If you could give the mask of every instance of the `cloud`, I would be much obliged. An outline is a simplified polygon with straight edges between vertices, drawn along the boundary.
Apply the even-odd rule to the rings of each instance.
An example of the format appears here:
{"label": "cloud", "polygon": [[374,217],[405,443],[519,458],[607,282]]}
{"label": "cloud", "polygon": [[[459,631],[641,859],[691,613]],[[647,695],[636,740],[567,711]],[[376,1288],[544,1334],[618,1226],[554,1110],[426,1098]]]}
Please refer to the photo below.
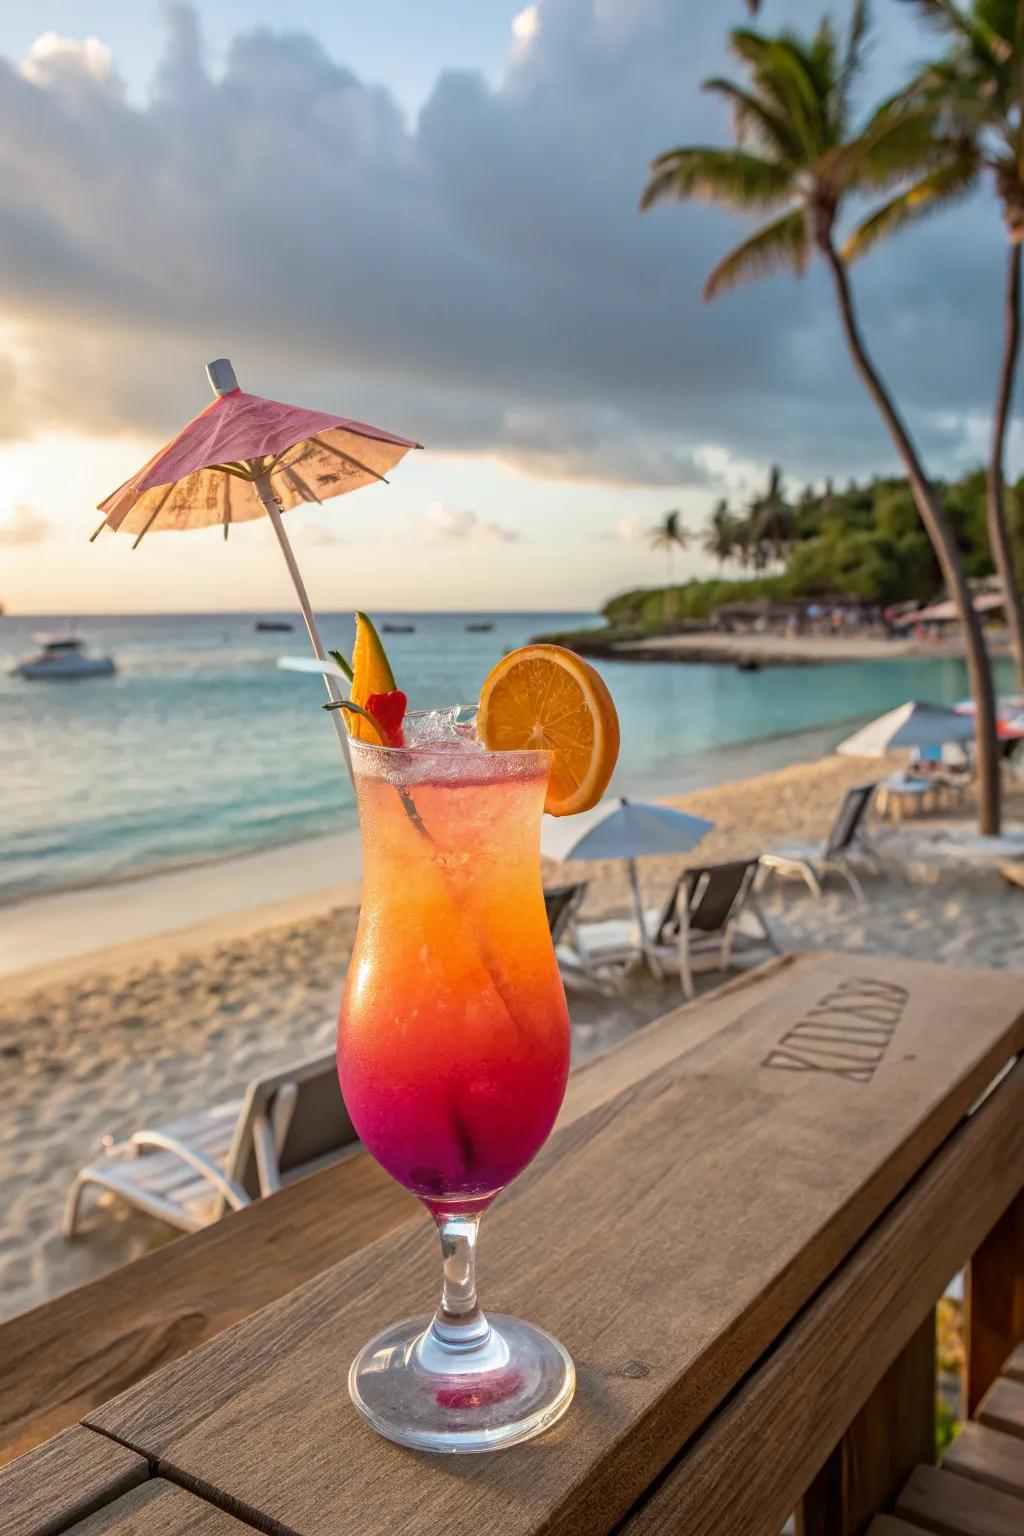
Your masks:
{"label": "cloud", "polygon": [[482,521],[474,511],[455,507],[443,502],[436,502],[429,507],[424,521],[428,538],[435,541],[471,541],[477,543],[505,543],[517,541],[520,536],[518,532],[495,522]]}
{"label": "cloud", "polygon": [[20,504],[14,507],[10,516],[0,522],[0,546],[25,546],[34,545],[44,542],[52,529],[52,524],[45,518],[26,505]]}
{"label": "cloud", "polygon": [[514,16],[511,27],[513,37],[512,56],[516,61],[525,57],[540,28],[540,4],[531,4]]}
{"label": "cloud", "polygon": [[[20,67],[0,61],[0,212],[0,322],[16,334],[0,379],[0,436],[52,428],[168,436],[208,398],[201,368],[210,355],[232,355],[244,386],[378,422],[442,450],[490,454],[523,473],[640,486],[717,486],[708,444],[744,463],[781,462],[794,478],[853,475],[889,462],[889,443],[847,360],[825,272],[775,280],[702,307],[701,278],[747,225],[703,205],[635,213],[647,162],[671,143],[723,139],[730,131],[722,106],[696,89],[703,75],[735,70],[724,49],[726,21],[719,6],[680,6],[679,0],[538,0],[517,14],[507,73],[496,86],[474,71],[447,70],[412,124],[385,88],[360,81],[307,33],[254,30],[237,35],[219,76],[204,65],[196,8],[171,6],[167,46],[149,99],[130,101],[102,44],[43,36]],[[989,198],[906,236],[853,273],[866,333],[906,412],[938,467],[960,463],[974,440],[963,424],[989,410],[999,305],[985,300],[997,285],[1005,248]],[[892,84],[927,44],[903,7],[882,7],[872,89]],[[823,0],[774,0],[766,25],[815,23]]]}
{"label": "cloud", "polygon": [[95,37],[89,36],[83,41],[62,37],[52,30],[41,35],[31,46],[20,67],[23,78],[36,86],[46,87],[76,79],[87,79],[101,86],[108,86],[115,78],[111,51]]}

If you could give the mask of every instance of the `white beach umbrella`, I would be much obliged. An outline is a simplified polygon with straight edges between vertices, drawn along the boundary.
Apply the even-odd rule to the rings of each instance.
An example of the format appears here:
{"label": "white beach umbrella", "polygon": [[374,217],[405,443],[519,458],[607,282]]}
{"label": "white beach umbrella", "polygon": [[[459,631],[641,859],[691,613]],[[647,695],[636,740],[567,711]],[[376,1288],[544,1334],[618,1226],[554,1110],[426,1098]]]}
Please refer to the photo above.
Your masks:
{"label": "white beach umbrella", "polygon": [[838,745],[835,750],[844,755],[867,757],[883,757],[896,750],[917,748],[922,749],[973,739],[975,735],[974,719],[946,706],[918,701],[909,701],[866,725]]}
{"label": "white beach umbrella", "polygon": [[643,908],[635,861],[642,857],[689,852],[713,829],[713,822],[660,804],[629,801],[623,798],[606,800],[589,812],[565,818],[543,817],[541,849],[547,857],[559,861],[574,859],[593,861],[604,859],[626,859],[641,936],[646,939]]}

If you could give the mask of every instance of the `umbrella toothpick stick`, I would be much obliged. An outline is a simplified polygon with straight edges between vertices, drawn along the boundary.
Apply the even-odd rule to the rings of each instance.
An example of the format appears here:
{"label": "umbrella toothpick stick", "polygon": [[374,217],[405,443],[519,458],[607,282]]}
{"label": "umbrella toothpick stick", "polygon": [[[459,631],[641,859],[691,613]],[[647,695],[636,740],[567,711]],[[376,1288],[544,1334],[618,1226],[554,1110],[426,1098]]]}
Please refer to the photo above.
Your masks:
{"label": "umbrella toothpick stick", "polygon": [[[301,573],[297,564],[284,526],[280,508],[267,474],[258,472],[253,474],[253,486],[268,515],[294,586],[314,655],[319,661],[328,661]],[[351,779],[352,773],[347,728],[343,722],[341,711],[330,711],[346,767]],[[341,702],[342,696],[334,675],[324,672],[324,682],[329,698],[334,703]]]}

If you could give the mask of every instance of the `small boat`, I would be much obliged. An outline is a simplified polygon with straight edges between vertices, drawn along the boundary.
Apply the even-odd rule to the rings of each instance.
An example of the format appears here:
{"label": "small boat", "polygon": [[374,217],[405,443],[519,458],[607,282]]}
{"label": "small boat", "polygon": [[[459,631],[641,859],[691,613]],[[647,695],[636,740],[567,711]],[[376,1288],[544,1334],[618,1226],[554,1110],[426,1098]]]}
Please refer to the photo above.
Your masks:
{"label": "small boat", "polygon": [[255,630],[261,632],[292,632],[295,626],[291,621],[279,620],[257,620],[255,624]]}
{"label": "small boat", "polygon": [[464,629],[468,632],[488,632],[494,629],[493,621],[474,621],[466,624]]}
{"label": "small boat", "polygon": [[60,680],[112,675],[116,670],[115,662],[111,657],[97,658],[85,654],[83,640],[74,636],[58,637],[41,635],[34,637],[42,649],[19,663],[12,669],[12,674],[30,680]]}
{"label": "small boat", "polygon": [[410,624],[385,622],[380,625],[382,633],[396,634],[405,633],[415,633],[415,626]]}

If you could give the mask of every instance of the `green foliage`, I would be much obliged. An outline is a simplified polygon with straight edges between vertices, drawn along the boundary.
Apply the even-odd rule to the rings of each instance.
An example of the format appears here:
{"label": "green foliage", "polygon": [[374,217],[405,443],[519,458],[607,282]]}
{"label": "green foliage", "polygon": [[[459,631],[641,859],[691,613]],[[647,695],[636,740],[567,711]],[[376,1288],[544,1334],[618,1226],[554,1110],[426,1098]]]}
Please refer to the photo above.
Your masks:
{"label": "green foliage", "polygon": [[951,1409],[941,1396],[937,1396],[936,1403],[936,1421],[935,1444],[936,1461],[940,1460],[953,1441],[960,1427],[959,1422]]}
{"label": "green foliage", "polygon": [[[942,588],[941,573],[906,480],[881,477],[837,491],[830,482],[823,491],[806,488],[792,503],[784,496],[781,473],[773,469],[767,488],[742,512],[732,513],[723,501],[710,513],[702,540],[703,548],[723,566],[722,578],[627,591],[612,598],[602,612],[615,638],[642,636],[689,623],[707,621],[717,606],[738,601],[813,599],[845,596],[870,605],[887,605],[905,600],[930,601]],[[992,569],[987,540],[985,475],[980,469],[951,484],[938,487],[964,557],[966,571],[971,578],[990,576]],[[1024,480],[1007,491],[1018,561],[1024,566]],[[736,573],[731,579],[723,574],[730,565]]]}

